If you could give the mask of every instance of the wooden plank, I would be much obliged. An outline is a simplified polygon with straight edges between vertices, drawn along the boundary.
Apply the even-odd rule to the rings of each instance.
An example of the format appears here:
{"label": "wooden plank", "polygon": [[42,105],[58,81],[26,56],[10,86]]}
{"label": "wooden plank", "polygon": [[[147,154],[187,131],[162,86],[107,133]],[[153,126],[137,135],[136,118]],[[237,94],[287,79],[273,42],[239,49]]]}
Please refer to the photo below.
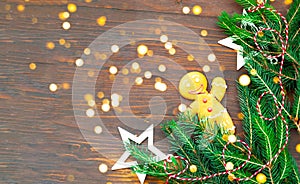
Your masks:
{"label": "wooden plank", "polygon": [[[227,36],[216,26],[217,16],[223,11],[232,12],[241,12],[241,8],[232,1],[207,1],[199,0],[183,1],[183,5],[191,6],[197,4],[202,6],[203,12],[200,16],[188,15],[182,15],[181,10],[182,6],[171,0],[161,0],[157,2],[146,0],[129,0],[122,2],[117,0],[99,1],[88,3],[81,1],[72,1],[78,5],[78,11],[71,15],[70,21],[72,28],[67,31],[61,29],[62,21],[58,19],[58,13],[66,10],[66,1],[50,0],[32,0],[25,2],[20,0],[0,1],[0,4],[0,118],[0,183],[91,183],[138,183],[138,179],[127,169],[116,171],[109,171],[103,174],[98,171],[99,164],[106,163],[110,169],[116,160],[108,159],[89,145],[82,135],[74,118],[72,103],[72,89],[60,89],[54,93],[49,92],[48,87],[50,83],[58,83],[61,87],[64,82],[72,85],[75,68],[74,61],[80,57],[85,48],[102,33],[121,24],[131,21],[146,19],[162,19],[182,24],[197,33],[204,29],[208,31],[208,36],[204,38],[224,69],[224,75],[228,84],[227,98],[228,110],[240,130],[240,122],[237,117],[239,110],[238,102],[236,96],[235,81],[242,72],[235,71],[235,62],[236,52],[218,45],[217,41]],[[136,116],[145,117],[151,114],[147,104],[153,96],[160,95],[165,99],[168,107],[164,120],[173,118],[179,103],[179,95],[175,87],[168,83],[168,89],[166,93],[159,93],[153,89],[154,80],[145,81],[144,85],[132,88],[129,98],[131,106]],[[118,55],[111,57],[109,62],[105,64],[102,74],[98,78],[96,91],[104,91],[107,99],[109,96],[112,83],[107,74],[108,67],[113,64],[119,67],[124,66],[125,62],[136,58],[135,46],[126,46]],[[163,50],[159,43],[145,42],[151,46],[155,53],[163,56],[170,57],[188,70],[200,70],[198,63],[186,61],[187,54],[178,48],[175,56],[171,56]],[[116,126],[126,126],[116,119],[113,112],[100,114],[102,119],[110,133],[120,140]],[[122,144],[104,139],[108,143],[100,146],[114,149],[115,153],[108,156],[115,159],[121,155]],[[295,145],[300,142],[299,138],[294,131],[290,147],[291,151],[299,163],[300,157],[295,151]],[[98,17],[104,15],[108,18],[105,27],[98,26],[96,21]],[[62,38],[71,44],[69,49],[57,42]],[[276,1],[275,6],[286,13],[287,7]],[[45,47],[47,42],[55,42],[55,47],[52,51]],[[38,68],[34,71],[29,70],[28,65],[32,62],[36,63]],[[16,8],[18,4],[25,4],[25,10],[22,14]],[[155,140],[160,140],[163,136],[157,126]],[[164,183],[148,176],[147,183]],[[173,73],[169,78],[179,80],[180,76]],[[97,106],[101,106],[101,99],[96,99]],[[5,5],[11,5],[11,10],[5,10]],[[32,18],[37,18],[37,23],[32,22]],[[141,131],[131,130],[138,134]],[[179,32],[178,37],[184,37]],[[95,135],[95,141],[99,138]]]}

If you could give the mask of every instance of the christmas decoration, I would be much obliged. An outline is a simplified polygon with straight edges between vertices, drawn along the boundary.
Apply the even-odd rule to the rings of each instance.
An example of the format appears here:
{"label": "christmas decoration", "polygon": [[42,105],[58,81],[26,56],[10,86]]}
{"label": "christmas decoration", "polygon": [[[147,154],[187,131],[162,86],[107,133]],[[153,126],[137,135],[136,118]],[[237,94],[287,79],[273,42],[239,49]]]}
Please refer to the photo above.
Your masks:
{"label": "christmas decoration", "polygon": [[[129,140],[133,141],[138,144],[141,144],[144,140],[148,139],[148,148],[151,152],[155,154],[156,156],[152,158],[151,159],[156,162],[166,158],[166,157],[167,156],[154,146],[153,131],[153,124],[138,137],[119,127],[119,131],[122,139],[125,144],[130,144]],[[127,168],[129,168],[135,165],[137,165],[137,162],[133,161],[134,162],[125,162],[128,158],[130,156],[130,152],[129,151],[125,151],[118,161],[116,162],[112,168],[112,170],[122,169]],[[146,174],[141,173],[137,173],[137,175],[141,183],[144,183],[145,177],[146,179]]]}
{"label": "christmas decoration", "polygon": [[[125,144],[127,151],[138,160],[139,165],[135,165],[131,168],[136,173],[151,175],[164,180],[169,183],[300,183],[300,176],[296,162],[287,149],[290,133],[290,128],[300,128],[299,121],[300,104],[299,53],[299,34],[300,8],[298,0],[294,1],[286,17],[285,17],[264,0],[257,1],[253,0],[236,0],[248,13],[243,15],[235,14],[231,16],[224,11],[219,18],[219,26],[224,29],[229,36],[234,38],[233,42],[242,48],[246,69],[249,75],[242,75],[237,84],[239,96],[244,135],[244,140],[226,131],[229,126],[220,118],[215,118],[217,128],[206,128],[213,125],[210,116],[215,110],[225,109],[219,104],[225,94],[226,84],[224,79],[218,78],[212,82],[212,89],[210,93],[206,92],[207,84],[206,76],[198,72],[191,72],[182,77],[179,86],[179,91],[182,96],[194,101],[186,112],[179,114],[177,120],[165,122],[161,126],[172,146],[170,151],[173,155],[168,155],[166,159],[154,163],[151,155],[141,149],[135,144]],[[287,93],[295,96],[288,103]],[[219,89],[215,90],[214,82]]]}
{"label": "christmas decoration", "polygon": [[221,128],[222,132],[229,132],[234,133],[235,127],[227,111],[220,102],[223,98],[225,94],[227,88],[226,83],[224,79],[220,77],[216,77],[212,82],[212,88],[210,93],[206,92],[207,86],[207,79],[202,73],[198,72],[190,72],[183,76],[180,81],[179,86],[179,91],[181,95],[187,99],[191,100],[195,100],[190,106],[188,113],[193,116],[193,115],[198,114],[199,118],[207,118],[209,122],[211,127],[214,127],[214,123],[220,123],[219,126],[223,128]]}

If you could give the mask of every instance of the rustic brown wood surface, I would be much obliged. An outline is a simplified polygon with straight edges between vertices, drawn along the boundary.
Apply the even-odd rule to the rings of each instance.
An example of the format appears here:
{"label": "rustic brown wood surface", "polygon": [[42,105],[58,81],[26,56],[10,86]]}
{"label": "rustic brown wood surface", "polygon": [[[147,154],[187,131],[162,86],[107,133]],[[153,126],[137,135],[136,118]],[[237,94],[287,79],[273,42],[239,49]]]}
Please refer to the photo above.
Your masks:
{"label": "rustic brown wood surface", "polygon": [[[5,1],[1,0],[0,5],[0,131],[0,183],[7,184],[21,183],[25,184],[38,183],[46,184],[65,183],[91,184],[96,183],[102,184],[115,183],[139,183],[137,177],[131,173],[130,169],[111,171],[110,169],[122,153],[122,143],[107,140],[107,144],[98,145],[99,149],[90,145],[84,138],[75,120],[72,103],[72,83],[76,68],[74,63],[76,59],[80,58],[85,48],[102,33],[118,25],[131,21],[147,19],[163,19],[182,24],[200,35],[200,30],[208,30],[208,35],[204,39],[215,54],[224,71],[224,76],[228,83],[227,100],[227,108],[238,128],[238,135],[242,134],[238,117],[239,109],[235,81],[243,71],[236,71],[236,52],[219,45],[217,41],[227,36],[216,25],[217,17],[223,10],[230,13],[241,12],[241,8],[232,0],[183,0],[182,4],[177,4],[175,0],[161,0],[157,1],[149,0],[94,0],[88,4],[85,0],[71,1],[77,5],[77,12],[73,13],[68,20],[71,24],[71,30],[63,30],[61,26],[62,22],[58,17],[59,12],[66,11],[67,0],[9,0]],[[168,108],[164,120],[174,118],[180,101],[178,92],[175,87],[167,82],[168,90],[163,93],[153,89],[154,78],[139,86],[133,86],[129,94],[130,105],[136,117],[146,117],[151,114],[147,104],[153,96],[160,96],[164,98]],[[110,91],[112,83],[107,72],[109,65],[123,66],[125,62],[135,59],[136,55],[135,50],[137,44],[123,48],[104,65],[96,83],[96,92],[103,91],[106,98],[110,98]],[[171,58],[187,70],[200,70],[196,62],[187,62],[186,55],[180,48],[174,56],[170,56],[158,42],[140,41],[151,46],[155,53]],[[99,113],[107,130],[119,140],[121,139],[116,126],[121,126],[138,135],[143,131],[138,131],[124,125],[117,119],[111,109],[109,113]],[[191,7],[196,4],[202,5],[203,11],[200,16],[184,15],[181,10],[183,5]],[[300,143],[300,136],[293,130],[291,137],[290,149],[300,166],[300,156],[295,150],[295,146]],[[282,1],[275,1],[273,5],[285,14],[288,8]],[[99,26],[96,21],[99,16],[107,16],[106,26]],[[98,167],[101,163],[109,166],[108,172],[104,173],[99,172]],[[51,82],[59,85],[58,91],[50,92],[48,87]],[[155,131],[155,141],[162,139],[163,135],[156,126]],[[164,183],[148,176],[145,183]],[[56,47],[52,50],[46,49],[46,42],[53,42]],[[22,13],[16,9],[19,4],[25,5],[25,9]],[[30,70],[28,66],[32,62],[37,64],[36,70]],[[59,40],[63,38],[71,45],[60,45]],[[178,81],[181,78],[174,73],[169,77]],[[96,99],[97,108],[100,112],[101,100]],[[94,139],[106,139],[100,136],[95,135]],[[178,32],[178,37],[184,36]],[[96,150],[106,150],[102,153]],[[108,156],[104,153],[113,153]]]}

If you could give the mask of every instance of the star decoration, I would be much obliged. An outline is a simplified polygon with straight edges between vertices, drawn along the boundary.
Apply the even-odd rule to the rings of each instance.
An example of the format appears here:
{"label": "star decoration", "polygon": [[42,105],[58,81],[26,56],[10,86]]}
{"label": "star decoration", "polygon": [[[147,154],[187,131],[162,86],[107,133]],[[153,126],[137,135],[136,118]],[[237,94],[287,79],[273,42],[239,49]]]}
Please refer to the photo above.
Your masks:
{"label": "star decoration", "polygon": [[[156,155],[155,159],[158,161],[162,160],[166,158],[166,155],[154,146],[153,131],[153,125],[152,125],[149,127],[139,136],[134,135],[127,131],[119,127],[118,128],[123,142],[129,142],[129,140],[133,141],[138,144],[140,144],[145,140],[148,138],[148,149]],[[130,156],[130,152],[129,151],[125,151],[121,157],[119,159],[114,165],[112,168],[112,170],[116,170],[120,169],[129,168],[138,164],[136,161],[129,162],[125,162],[128,158]],[[145,180],[146,176],[146,174],[142,174],[138,173],[136,174],[141,184],[142,183],[143,184]]]}
{"label": "star decoration", "polygon": [[232,37],[228,37],[224,39],[218,41],[218,43],[224,46],[228,47],[237,51],[237,70],[239,70],[245,65],[245,61],[243,55],[243,47],[234,43],[233,44],[234,38]]}

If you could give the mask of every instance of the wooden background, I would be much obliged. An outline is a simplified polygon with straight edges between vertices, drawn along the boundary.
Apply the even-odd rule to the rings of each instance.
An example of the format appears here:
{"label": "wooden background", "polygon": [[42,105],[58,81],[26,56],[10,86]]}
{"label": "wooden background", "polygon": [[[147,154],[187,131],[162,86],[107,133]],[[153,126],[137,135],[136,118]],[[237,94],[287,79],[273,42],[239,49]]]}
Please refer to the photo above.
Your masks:
{"label": "wooden background", "polygon": [[[62,21],[58,17],[58,13],[66,10],[67,0],[30,0],[26,1],[16,0],[1,1],[0,1],[0,147],[0,183],[7,184],[22,183],[26,184],[87,183],[139,183],[137,177],[128,169],[114,171],[110,170],[117,158],[121,156],[122,152],[116,152],[110,155],[101,154],[84,139],[75,120],[72,105],[72,82],[76,68],[73,62],[81,56],[85,48],[102,33],[116,26],[129,21],[148,19],[163,19],[180,23],[198,33],[202,30],[208,30],[208,36],[203,37],[215,54],[224,71],[224,75],[229,87],[227,93],[227,108],[238,128],[238,135],[242,134],[238,117],[239,107],[236,95],[235,81],[243,71],[236,71],[236,52],[216,44],[218,40],[227,37],[216,25],[217,17],[223,10],[230,13],[241,12],[241,8],[232,0],[183,0],[183,4],[177,4],[175,0],[161,0],[157,1],[149,0],[99,0],[88,3],[83,0],[71,1],[78,6],[77,12],[72,14],[68,20],[72,26],[70,30],[66,31],[61,28]],[[151,97],[159,95],[165,98],[168,108],[164,120],[173,118],[179,103],[179,95],[175,87],[170,84],[166,93],[159,93],[153,89],[153,81],[147,81],[141,86],[132,88],[129,97],[131,106],[136,116],[145,117],[150,114],[148,103]],[[116,139],[121,140],[116,126],[121,126],[139,135],[142,131],[138,131],[124,125],[114,117],[114,113],[111,111],[107,113],[100,113],[107,129]],[[112,57],[102,70],[107,73],[108,66],[113,63],[117,66],[124,62],[134,59],[133,51],[136,45],[126,47],[128,53],[121,50],[119,54]],[[189,70],[200,70],[195,63],[186,61],[186,55],[179,48],[173,59]],[[104,74],[98,78],[96,92],[101,90],[105,93],[105,97],[109,99],[111,80]],[[202,5],[203,11],[200,16],[182,14],[182,5],[191,7],[196,4]],[[300,156],[295,150],[295,146],[300,143],[300,136],[293,130],[289,147],[300,166]],[[107,144],[99,145],[100,148],[120,150],[122,146],[119,141],[115,143],[108,140]],[[279,0],[273,3],[275,7],[285,14],[289,8]],[[154,52],[165,56],[169,55],[158,47],[158,43],[144,42],[153,47]],[[107,17],[106,25],[102,27],[97,24],[96,19],[103,15]],[[61,87],[54,93],[49,91],[48,87],[50,83],[56,83]],[[104,173],[99,172],[98,167],[101,163],[109,166],[108,172]],[[162,135],[157,126],[155,132],[155,141],[162,139]],[[70,49],[58,43],[61,38],[65,39],[70,45]],[[45,47],[47,42],[55,42],[55,47],[52,51]],[[147,176],[146,183],[164,183]],[[17,5],[25,4],[25,12],[17,12]],[[38,66],[34,71],[30,70],[28,65],[33,62]],[[70,89],[64,89],[60,86],[65,83],[70,84]],[[179,81],[180,77],[175,73],[172,77]],[[101,99],[96,99],[97,106],[101,106]],[[38,22],[32,22],[33,18]]]}

